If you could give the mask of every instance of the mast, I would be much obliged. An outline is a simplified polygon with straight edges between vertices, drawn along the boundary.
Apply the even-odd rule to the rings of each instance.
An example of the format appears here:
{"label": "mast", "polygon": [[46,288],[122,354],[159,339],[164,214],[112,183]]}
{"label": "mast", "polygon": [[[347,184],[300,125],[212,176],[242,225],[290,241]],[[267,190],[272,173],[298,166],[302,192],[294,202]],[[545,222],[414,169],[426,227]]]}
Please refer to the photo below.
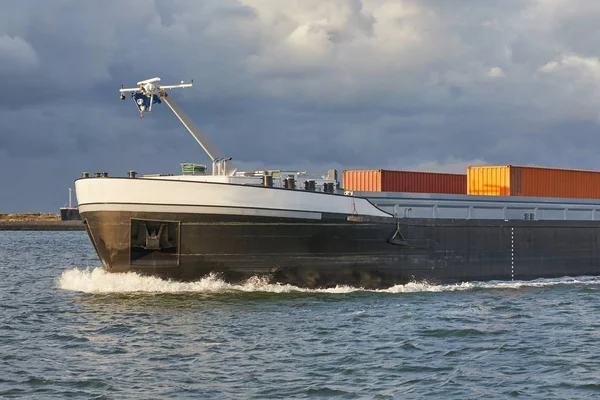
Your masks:
{"label": "mast", "polygon": [[175,101],[170,98],[167,93],[161,93],[161,97],[180,121],[186,129],[194,138],[203,149],[212,161],[214,161],[219,158],[224,158],[224,154],[216,147],[204,133],[191,119],[178,105]]}
{"label": "mast", "polygon": [[169,97],[166,91],[167,89],[184,88],[192,87],[193,81],[185,84],[182,80],[180,85],[158,85],[161,79],[158,77],[146,80],[137,83],[139,87],[135,88],[124,88],[121,85],[120,94],[120,99],[125,100],[124,92],[129,92],[134,100],[140,112],[140,116],[143,117],[144,113],[151,112],[153,103],[160,103],[164,101],[186,129],[198,143],[212,161],[212,175],[233,175],[237,169],[230,163],[231,157],[225,157],[224,154],[178,105],[176,102]]}

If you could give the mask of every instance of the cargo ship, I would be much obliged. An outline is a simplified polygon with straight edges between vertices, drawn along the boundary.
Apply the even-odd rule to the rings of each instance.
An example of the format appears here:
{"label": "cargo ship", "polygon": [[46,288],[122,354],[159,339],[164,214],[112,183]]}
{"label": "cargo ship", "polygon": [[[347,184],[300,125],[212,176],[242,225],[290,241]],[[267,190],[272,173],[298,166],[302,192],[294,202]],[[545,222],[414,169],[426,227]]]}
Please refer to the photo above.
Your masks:
{"label": "cargo ship", "polygon": [[[225,157],[167,94],[168,89],[188,87],[192,84],[159,86],[160,78],[153,78],[128,89],[121,88],[121,99],[129,92],[141,115],[150,112],[153,104],[165,102],[212,160],[212,171],[205,165],[183,162],[180,174],[138,175],[134,170],[124,177],[109,177],[107,173],[85,174],[75,182],[80,214],[95,249],[106,270],[113,272],[133,272],[178,280],[193,280],[212,274],[232,283],[258,276],[277,282],[312,288],[346,285],[368,288],[382,288],[414,281],[437,283],[497,280],[526,280],[547,277],[600,275],[600,199],[556,197],[569,189],[558,188],[550,195],[536,197],[534,188],[541,173],[531,173],[527,167],[473,167],[463,176],[430,175],[430,184],[423,180],[411,190],[409,177],[399,178],[400,171],[372,171],[371,182],[365,186],[357,176],[366,172],[346,171],[340,185],[336,170],[318,177],[299,171],[271,170],[244,172],[237,171],[230,157]],[[589,195],[580,186],[597,179],[599,173],[569,171],[579,184],[574,186],[584,197]],[[509,174],[502,183],[496,178],[504,173]]]}

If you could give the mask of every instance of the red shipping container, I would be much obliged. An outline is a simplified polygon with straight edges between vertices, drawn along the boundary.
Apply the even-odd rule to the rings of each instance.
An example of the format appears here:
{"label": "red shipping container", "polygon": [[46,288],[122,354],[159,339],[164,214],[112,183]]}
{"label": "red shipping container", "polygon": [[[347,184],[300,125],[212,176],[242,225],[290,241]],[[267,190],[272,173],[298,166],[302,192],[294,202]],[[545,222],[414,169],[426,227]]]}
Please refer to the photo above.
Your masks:
{"label": "red shipping container", "polygon": [[383,170],[343,170],[342,185],[345,190],[360,191],[383,192],[402,192],[425,193],[450,194],[466,194],[467,190],[467,176],[460,174],[453,174],[426,172]]}

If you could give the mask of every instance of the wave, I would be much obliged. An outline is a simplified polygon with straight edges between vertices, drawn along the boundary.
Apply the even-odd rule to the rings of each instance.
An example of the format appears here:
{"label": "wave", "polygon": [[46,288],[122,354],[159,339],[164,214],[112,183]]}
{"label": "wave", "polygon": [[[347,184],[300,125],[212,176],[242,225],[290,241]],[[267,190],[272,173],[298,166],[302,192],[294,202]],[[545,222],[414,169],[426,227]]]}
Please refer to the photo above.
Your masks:
{"label": "wave", "polygon": [[374,290],[348,286],[337,286],[333,288],[321,289],[308,289],[287,284],[269,283],[266,278],[254,277],[244,282],[237,284],[228,283],[220,279],[214,274],[193,282],[179,282],[131,273],[109,273],[101,267],[94,268],[74,268],[63,271],[57,281],[58,287],[63,290],[87,293],[212,293],[245,292],[296,293],[319,293],[342,294],[357,292],[397,293],[441,292],[464,291],[478,289],[519,289],[525,287],[539,287],[574,284],[600,284],[600,277],[569,277],[553,279],[541,279],[530,281],[505,281],[471,282],[441,285],[424,282],[413,282],[395,286],[385,289],[378,289]]}

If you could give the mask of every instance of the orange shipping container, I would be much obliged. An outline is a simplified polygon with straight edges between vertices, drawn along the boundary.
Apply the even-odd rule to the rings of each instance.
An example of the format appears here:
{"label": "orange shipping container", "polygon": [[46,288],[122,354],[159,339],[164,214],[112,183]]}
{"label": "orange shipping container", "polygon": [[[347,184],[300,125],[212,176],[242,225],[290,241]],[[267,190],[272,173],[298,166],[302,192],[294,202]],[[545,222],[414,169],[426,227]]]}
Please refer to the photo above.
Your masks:
{"label": "orange shipping container", "polygon": [[490,166],[468,167],[467,171],[468,183],[468,195],[513,196],[548,197],[577,198],[600,198],[600,171],[591,171],[545,168],[536,167],[510,166]]}
{"label": "orange shipping container", "polygon": [[466,194],[467,182],[466,175],[424,172],[384,170],[343,170],[342,184],[345,190],[380,192],[404,192],[427,193],[456,194]]}

